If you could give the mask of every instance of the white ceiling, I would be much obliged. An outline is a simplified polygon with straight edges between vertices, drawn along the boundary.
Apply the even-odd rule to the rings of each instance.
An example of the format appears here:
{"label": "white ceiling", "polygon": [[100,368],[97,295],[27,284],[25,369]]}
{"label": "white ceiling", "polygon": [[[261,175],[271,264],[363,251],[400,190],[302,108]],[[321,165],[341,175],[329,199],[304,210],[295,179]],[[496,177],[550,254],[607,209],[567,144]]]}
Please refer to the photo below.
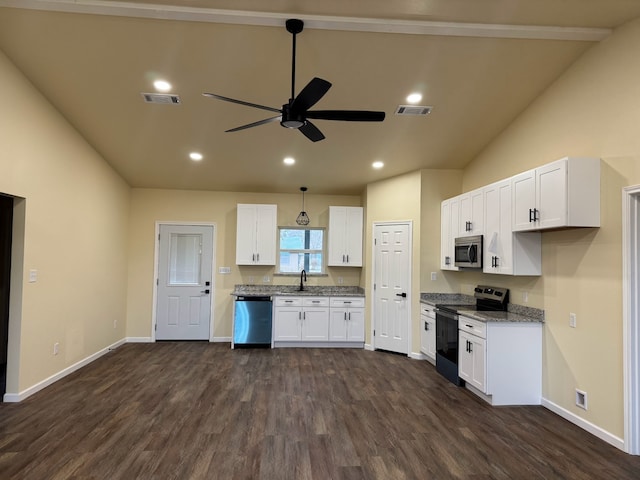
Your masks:
{"label": "white ceiling", "polygon": [[[476,155],[588,48],[608,35],[611,29],[640,16],[639,0],[351,0],[295,1],[233,0],[199,1],[160,0],[129,2],[78,0],[0,0],[0,48],[44,95],[132,187],[269,192],[297,192],[301,185],[309,186],[309,193],[359,194],[367,183],[422,168],[462,168]],[[315,120],[327,139],[310,143],[301,133],[281,127],[277,122],[233,133],[224,130],[273,116],[270,112],[202,97],[203,91],[278,108],[290,98],[291,37],[283,25],[286,18],[302,18],[306,28],[298,37],[296,93],[315,75],[334,84],[315,109],[385,110],[387,119],[381,123],[356,123]],[[179,106],[144,104],[140,92],[153,92],[152,80],[166,78],[183,101]],[[394,111],[413,90],[423,93],[422,105],[433,105],[433,112],[427,117],[395,116]],[[205,160],[195,164],[186,157],[193,149],[202,152]],[[286,156],[296,157],[296,164],[288,168],[281,161]],[[370,166],[376,159],[386,163],[378,172]]]}

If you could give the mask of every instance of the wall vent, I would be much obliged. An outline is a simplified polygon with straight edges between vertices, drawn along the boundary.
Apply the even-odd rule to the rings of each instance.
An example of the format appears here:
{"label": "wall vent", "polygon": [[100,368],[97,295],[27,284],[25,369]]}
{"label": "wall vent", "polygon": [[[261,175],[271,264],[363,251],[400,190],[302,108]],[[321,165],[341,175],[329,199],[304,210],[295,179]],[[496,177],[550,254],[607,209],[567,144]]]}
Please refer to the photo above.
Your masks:
{"label": "wall vent", "polygon": [[179,95],[170,94],[150,93],[141,93],[145,102],[147,103],[162,104],[172,104],[176,105],[181,103]]}
{"label": "wall vent", "polygon": [[394,113],[397,115],[426,115],[430,114],[432,110],[431,106],[402,105],[399,105]]}

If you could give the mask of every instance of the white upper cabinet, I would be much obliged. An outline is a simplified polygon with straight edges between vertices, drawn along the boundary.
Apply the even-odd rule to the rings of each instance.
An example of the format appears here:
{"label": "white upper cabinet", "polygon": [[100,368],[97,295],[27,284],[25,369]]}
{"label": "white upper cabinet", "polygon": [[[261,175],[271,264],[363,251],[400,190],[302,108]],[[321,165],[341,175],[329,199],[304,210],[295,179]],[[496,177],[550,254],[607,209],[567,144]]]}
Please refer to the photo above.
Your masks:
{"label": "white upper cabinet", "polygon": [[236,260],[236,265],[276,265],[277,214],[277,205],[253,204],[237,204]]}
{"label": "white upper cabinet", "polygon": [[480,235],[484,233],[484,189],[477,189],[459,196],[460,212],[459,218],[458,235],[460,237]]}
{"label": "white upper cabinet", "polygon": [[458,235],[460,212],[460,206],[459,197],[456,197],[443,201],[441,205],[441,270],[459,270],[454,264],[454,240]]}
{"label": "white upper cabinet", "polygon": [[363,263],[363,248],[362,244],[363,240],[363,207],[356,207],[329,206],[328,258],[327,266],[344,266],[361,267]]}
{"label": "white upper cabinet", "polygon": [[514,233],[511,228],[512,214],[512,203],[511,180],[507,179],[490,185],[484,188],[485,210],[485,236],[483,244],[483,272],[488,273],[511,275],[541,275],[541,232],[532,232]]}
{"label": "white upper cabinet", "polygon": [[512,177],[512,231],[526,231],[568,227],[600,227],[600,160],[596,158],[575,158],[567,157],[557,161]]}

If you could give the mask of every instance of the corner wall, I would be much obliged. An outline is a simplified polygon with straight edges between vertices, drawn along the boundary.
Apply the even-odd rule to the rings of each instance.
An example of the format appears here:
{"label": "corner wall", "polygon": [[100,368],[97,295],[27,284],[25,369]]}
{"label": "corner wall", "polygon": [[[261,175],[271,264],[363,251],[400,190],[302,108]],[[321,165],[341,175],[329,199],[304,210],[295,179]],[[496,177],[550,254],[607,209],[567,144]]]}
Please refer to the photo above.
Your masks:
{"label": "corner wall", "polygon": [[[0,88],[5,95],[0,112],[0,192],[17,198],[14,209],[17,214],[13,227],[18,230],[14,243],[7,393],[19,399],[47,381],[124,338],[127,274],[127,229],[129,209],[129,187],[24,77],[0,51]],[[29,282],[30,270],[37,270],[37,281]],[[59,354],[53,355],[54,343],[59,343]]]}
{"label": "corner wall", "polygon": [[[621,439],[624,434],[623,384],[622,277],[622,187],[640,183],[640,101],[640,63],[637,58],[640,47],[640,19],[619,28],[608,38],[590,49],[464,170],[463,191],[475,188],[566,156],[590,156],[602,158],[601,195],[601,229],[573,229],[542,233],[542,278],[500,278],[498,284],[512,287],[512,301],[520,304],[523,290],[533,292],[529,303],[545,310],[544,362],[543,367],[543,395],[552,406]],[[588,411],[575,406],[575,388],[588,392]],[[462,274],[460,278],[461,290],[477,282],[477,276]],[[577,328],[569,328],[569,312],[577,313]]]}

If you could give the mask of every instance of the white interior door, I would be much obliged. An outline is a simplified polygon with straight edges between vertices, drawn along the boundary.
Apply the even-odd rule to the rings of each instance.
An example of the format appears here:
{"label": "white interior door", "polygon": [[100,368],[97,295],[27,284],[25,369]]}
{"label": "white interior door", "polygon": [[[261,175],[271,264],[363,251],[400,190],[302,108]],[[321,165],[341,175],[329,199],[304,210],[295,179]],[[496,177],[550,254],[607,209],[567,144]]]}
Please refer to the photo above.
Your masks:
{"label": "white interior door", "polygon": [[409,354],[409,329],[411,280],[410,261],[411,256],[410,243],[410,226],[407,222],[396,224],[378,224],[374,226],[374,348]]}
{"label": "white interior door", "polygon": [[160,225],[156,322],[156,340],[208,340],[210,333],[213,251],[213,226],[185,225]]}

